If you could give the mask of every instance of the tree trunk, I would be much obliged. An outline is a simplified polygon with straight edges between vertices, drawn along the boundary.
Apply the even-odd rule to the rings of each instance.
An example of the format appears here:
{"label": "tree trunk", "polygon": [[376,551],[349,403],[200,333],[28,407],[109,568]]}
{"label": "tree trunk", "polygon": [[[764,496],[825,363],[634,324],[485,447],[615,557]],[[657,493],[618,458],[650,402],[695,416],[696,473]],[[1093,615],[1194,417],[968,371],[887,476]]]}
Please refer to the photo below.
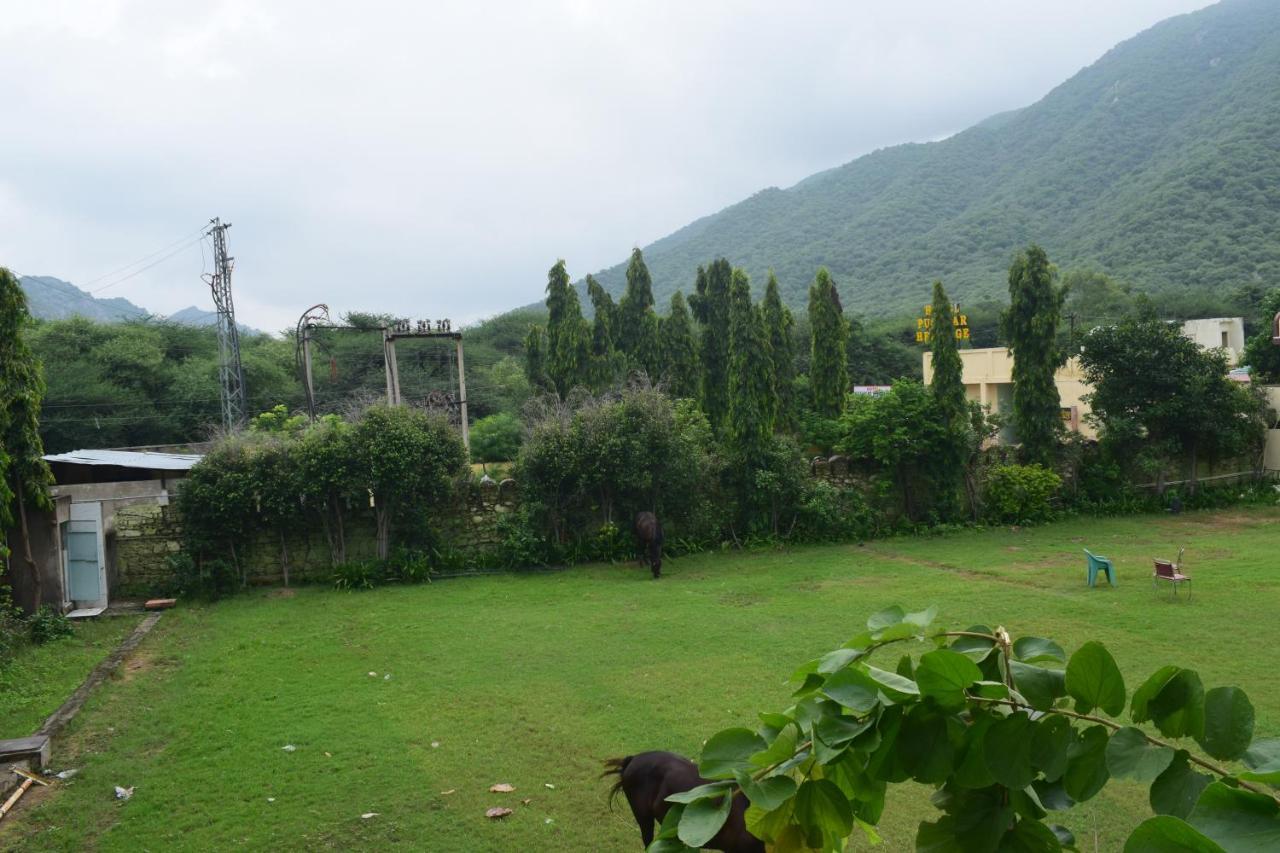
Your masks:
{"label": "tree trunk", "polygon": [[25,507],[24,487],[20,474],[16,479],[16,499],[24,545],[24,557],[31,575],[35,610],[39,610],[43,602],[41,574],[34,560],[31,550],[30,535]]}
{"label": "tree trunk", "polygon": [[379,503],[375,511],[377,550],[377,556],[380,561],[387,560],[389,552],[390,511],[383,503]]}
{"label": "tree trunk", "polygon": [[285,531],[281,528],[279,532],[281,553],[281,563],[284,583],[285,587],[289,587],[289,559]]}
{"label": "tree trunk", "polygon": [[238,558],[235,545],[232,539],[229,544],[233,565],[241,575],[242,579],[242,588],[247,587],[247,569],[241,563]]}

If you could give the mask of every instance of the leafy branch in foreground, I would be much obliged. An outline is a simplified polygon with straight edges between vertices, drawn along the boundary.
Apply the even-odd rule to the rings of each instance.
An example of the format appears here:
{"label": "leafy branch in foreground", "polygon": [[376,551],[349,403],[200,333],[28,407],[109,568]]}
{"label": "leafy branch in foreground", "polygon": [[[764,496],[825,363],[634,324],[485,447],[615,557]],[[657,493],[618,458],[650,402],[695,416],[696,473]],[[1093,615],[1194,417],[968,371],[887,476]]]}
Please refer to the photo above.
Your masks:
{"label": "leafy branch in foreground", "polygon": [[[1048,818],[1097,795],[1112,777],[1150,783],[1150,803],[1156,816],[1138,825],[1125,844],[1126,853],[1178,850],[1199,853],[1280,848],[1280,739],[1253,740],[1254,710],[1244,692],[1232,686],[1205,690],[1196,671],[1164,665],[1129,696],[1116,661],[1100,642],[1087,642],[1069,657],[1053,640],[1036,637],[1011,638],[1006,629],[977,626],[959,632],[933,627],[936,609],[909,614],[894,606],[869,618],[866,630],[841,647],[797,669],[795,703],[780,713],[760,713],[760,727],[724,729],[705,742],[698,767],[708,784],[667,798],[673,804],[650,853],[674,853],[700,847],[715,835],[729,814],[730,794],[740,788],[748,798],[747,827],[773,851],[842,851],[856,828],[874,843],[888,785],[912,780],[935,787],[932,802],[943,814],[919,826],[915,849],[932,853],[1075,850],[1072,832]],[[904,654],[890,671],[870,664],[873,653],[908,641],[932,646],[916,660]]]}

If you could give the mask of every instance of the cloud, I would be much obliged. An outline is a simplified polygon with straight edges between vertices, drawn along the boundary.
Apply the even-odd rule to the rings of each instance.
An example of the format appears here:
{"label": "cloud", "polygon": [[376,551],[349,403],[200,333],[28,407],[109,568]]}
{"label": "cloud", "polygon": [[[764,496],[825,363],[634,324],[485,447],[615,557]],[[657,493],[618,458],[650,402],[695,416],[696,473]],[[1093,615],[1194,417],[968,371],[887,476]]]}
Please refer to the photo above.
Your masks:
{"label": "cloud", "polygon": [[[610,264],[629,251],[768,185],[783,186],[887,144],[944,136],[996,112],[1030,103],[1123,38],[1204,0],[1030,4],[1017,0],[811,3],[709,2],[361,3],[225,0],[194,4],[95,1],[10,3],[0,17],[0,79],[4,79],[6,127],[0,142],[0,261],[21,271],[85,282],[155,250],[217,215],[234,223],[228,242],[237,259],[236,300],[245,323],[283,329],[315,301],[406,315],[473,319],[538,299],[548,266],[563,256],[576,276]],[[181,254],[107,291],[163,313],[208,300],[196,252]]]}

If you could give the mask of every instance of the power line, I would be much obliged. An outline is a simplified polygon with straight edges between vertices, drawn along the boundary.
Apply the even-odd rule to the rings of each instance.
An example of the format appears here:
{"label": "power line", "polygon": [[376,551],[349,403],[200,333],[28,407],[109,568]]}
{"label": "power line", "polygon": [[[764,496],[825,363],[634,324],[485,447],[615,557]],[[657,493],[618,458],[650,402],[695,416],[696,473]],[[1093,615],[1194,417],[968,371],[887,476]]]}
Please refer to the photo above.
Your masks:
{"label": "power line", "polygon": [[[122,272],[148,260],[175,246],[180,243],[190,240],[193,235],[188,234],[157,250],[131,263],[86,282],[84,286],[86,288],[93,284]],[[201,228],[196,231],[195,236],[201,235],[205,227],[201,225]]]}

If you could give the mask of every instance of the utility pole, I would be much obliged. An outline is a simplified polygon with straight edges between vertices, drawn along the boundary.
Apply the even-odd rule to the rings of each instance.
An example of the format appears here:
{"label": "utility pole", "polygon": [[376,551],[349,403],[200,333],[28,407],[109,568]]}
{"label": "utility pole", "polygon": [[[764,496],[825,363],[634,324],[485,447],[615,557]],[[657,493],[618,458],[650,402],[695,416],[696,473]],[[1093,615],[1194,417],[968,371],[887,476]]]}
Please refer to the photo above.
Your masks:
{"label": "utility pole", "polygon": [[315,326],[330,326],[329,309],[327,305],[322,303],[313,306],[303,313],[297,324],[295,338],[297,342],[296,361],[302,375],[309,419],[313,424],[316,419],[316,404],[313,377],[311,351],[311,331]]}
{"label": "utility pole", "polygon": [[246,392],[231,287],[231,275],[234,259],[227,255],[226,232],[232,223],[222,224],[216,216],[205,233],[213,242],[214,272],[206,278],[210,286],[217,315],[216,324],[220,356],[219,365],[223,422],[224,428],[230,430],[245,424],[247,408]]}
{"label": "utility pole", "polygon": [[465,449],[470,453],[469,432],[468,413],[462,338],[461,333],[457,333],[455,337],[458,377],[461,434]]}

